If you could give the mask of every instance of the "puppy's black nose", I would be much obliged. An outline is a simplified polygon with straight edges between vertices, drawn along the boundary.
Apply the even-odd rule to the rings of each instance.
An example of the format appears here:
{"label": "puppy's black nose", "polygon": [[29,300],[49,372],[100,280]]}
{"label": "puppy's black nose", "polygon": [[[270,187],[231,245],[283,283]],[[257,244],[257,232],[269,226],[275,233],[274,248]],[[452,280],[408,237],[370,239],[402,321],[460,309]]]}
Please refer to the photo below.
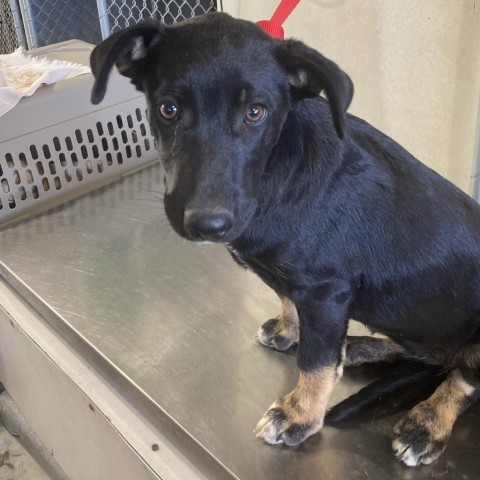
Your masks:
{"label": "puppy's black nose", "polygon": [[187,210],[184,215],[184,226],[193,239],[214,240],[221,240],[231,229],[233,225],[233,216],[230,212],[223,210]]}

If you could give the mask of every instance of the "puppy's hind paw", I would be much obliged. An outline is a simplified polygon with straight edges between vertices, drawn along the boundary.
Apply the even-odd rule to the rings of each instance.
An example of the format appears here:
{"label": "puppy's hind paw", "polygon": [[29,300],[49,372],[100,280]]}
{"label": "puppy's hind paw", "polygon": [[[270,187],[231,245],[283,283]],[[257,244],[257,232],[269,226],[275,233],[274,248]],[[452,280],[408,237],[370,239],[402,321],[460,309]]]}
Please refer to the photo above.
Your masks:
{"label": "puppy's hind paw", "polygon": [[427,465],[431,463],[439,457],[445,449],[446,443],[440,442],[436,442],[426,445],[425,443],[424,448],[419,448],[413,443],[404,443],[399,439],[394,439],[392,443],[392,448],[397,459],[401,461],[406,465],[412,467],[416,467],[422,465],[422,464]]}
{"label": "puppy's hind paw", "polygon": [[409,414],[394,427],[394,439],[392,443],[392,448],[397,459],[401,461],[406,465],[412,467],[416,467],[422,464],[427,465],[431,463],[439,457],[445,449],[451,432],[442,429],[441,419],[437,418],[433,411],[428,412],[418,408]]}

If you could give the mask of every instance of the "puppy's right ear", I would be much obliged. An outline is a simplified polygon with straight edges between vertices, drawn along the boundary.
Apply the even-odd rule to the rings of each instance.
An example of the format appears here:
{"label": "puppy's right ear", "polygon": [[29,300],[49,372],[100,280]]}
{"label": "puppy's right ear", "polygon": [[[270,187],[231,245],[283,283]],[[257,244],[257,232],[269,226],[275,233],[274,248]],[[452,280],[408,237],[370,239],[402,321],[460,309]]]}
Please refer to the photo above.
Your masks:
{"label": "puppy's right ear", "polygon": [[162,23],[144,22],[115,33],[93,49],[90,59],[90,63],[95,80],[91,96],[92,104],[99,104],[105,96],[109,74],[115,64],[121,74],[130,78],[137,89],[142,90],[141,81],[143,65],[152,48],[159,44],[166,34]]}

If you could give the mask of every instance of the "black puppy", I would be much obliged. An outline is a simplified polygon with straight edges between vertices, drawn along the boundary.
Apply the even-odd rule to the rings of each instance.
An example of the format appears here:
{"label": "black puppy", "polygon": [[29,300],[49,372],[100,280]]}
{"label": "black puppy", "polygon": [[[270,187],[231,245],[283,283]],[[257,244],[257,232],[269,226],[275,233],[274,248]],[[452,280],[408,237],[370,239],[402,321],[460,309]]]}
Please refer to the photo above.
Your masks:
{"label": "black puppy", "polygon": [[[298,341],[299,383],[293,391],[272,405],[257,425],[258,436],[270,443],[298,444],[322,428],[328,397],[342,374],[343,366],[406,357],[446,368],[449,375],[430,398],[412,409],[394,429],[393,450],[404,463],[411,466],[430,463],[443,452],[457,416],[479,397],[480,328],[480,207],[469,197],[411,156],[407,151],[367,123],[346,113],[354,91],[349,77],[332,62],[297,40],[275,41],[254,24],[217,12],[169,27],[155,23],[143,23],[114,34],[93,50],[91,64],[96,79],[91,100],[98,104],[105,94],[109,73],[114,64],[147,98],[150,123],[165,170],[165,211],[173,227],[184,239],[225,243],[237,262],[255,271],[280,296],[284,313],[262,325],[258,337],[263,344],[283,351]],[[390,338],[385,340],[366,337],[346,340],[348,320],[352,317]]]}

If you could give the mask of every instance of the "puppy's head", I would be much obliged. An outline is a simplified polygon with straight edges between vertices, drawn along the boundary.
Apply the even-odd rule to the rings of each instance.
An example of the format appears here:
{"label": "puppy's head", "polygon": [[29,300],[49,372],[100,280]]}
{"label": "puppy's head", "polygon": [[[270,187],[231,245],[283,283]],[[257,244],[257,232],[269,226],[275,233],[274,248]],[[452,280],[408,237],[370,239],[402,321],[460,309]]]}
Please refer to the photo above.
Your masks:
{"label": "puppy's head", "polygon": [[104,97],[110,71],[115,64],[120,73],[130,78],[137,89],[144,92],[147,99],[149,120],[165,171],[165,211],[174,229],[186,239],[230,242],[242,234],[255,212],[262,187],[262,177],[269,157],[280,136],[285,120],[296,101],[319,95],[323,90],[329,99],[333,123],[340,139],[345,135],[345,112],[351,100],[353,91],[350,79],[332,62],[300,42],[292,40],[282,41],[273,39],[252,23],[235,19],[223,13],[212,13],[168,27],[158,23],[142,23],[114,34],[94,49],[91,58],[92,70],[96,79],[92,94],[92,103],[99,103]]}

